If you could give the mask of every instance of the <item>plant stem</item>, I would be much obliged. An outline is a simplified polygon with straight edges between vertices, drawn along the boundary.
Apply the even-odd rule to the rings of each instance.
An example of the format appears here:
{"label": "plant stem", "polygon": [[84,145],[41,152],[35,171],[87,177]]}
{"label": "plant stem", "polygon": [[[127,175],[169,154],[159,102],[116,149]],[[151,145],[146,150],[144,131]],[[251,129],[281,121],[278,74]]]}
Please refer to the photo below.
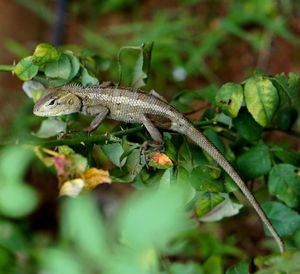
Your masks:
{"label": "plant stem", "polygon": [[[91,143],[103,143],[108,140],[110,139],[109,135],[103,134],[105,135],[91,135],[85,134],[87,135],[80,134],[80,136],[78,136],[68,139],[58,139],[60,140],[55,139],[53,140],[43,139],[33,136],[27,136],[27,138],[20,138],[20,141],[18,140],[14,142],[9,142],[0,144],[0,146],[17,145],[30,145],[48,147],[52,147],[66,145],[77,145],[81,144],[83,145]],[[127,135],[136,133],[142,130],[143,126],[138,126],[133,128],[132,128],[115,132],[110,134],[110,136],[116,137],[121,137]]]}
{"label": "plant stem", "polygon": [[13,65],[0,65],[0,71],[9,72],[9,71],[13,71],[15,68],[15,66]]}

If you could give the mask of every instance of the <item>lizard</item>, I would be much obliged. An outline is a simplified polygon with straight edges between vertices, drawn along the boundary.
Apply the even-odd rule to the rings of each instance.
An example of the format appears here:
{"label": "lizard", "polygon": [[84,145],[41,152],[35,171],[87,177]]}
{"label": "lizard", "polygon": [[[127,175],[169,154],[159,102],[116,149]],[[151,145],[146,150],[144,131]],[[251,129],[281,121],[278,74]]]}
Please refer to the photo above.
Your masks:
{"label": "lizard", "polygon": [[263,223],[267,227],[278,246],[281,253],[284,252],[284,243],[254,196],[247,187],[241,177],[225,157],[193,124],[184,114],[177,110],[172,106],[161,96],[155,92],[146,92],[128,87],[121,87],[104,84],[96,86],[85,87],[75,84],[71,84],[52,89],[47,89],[43,96],[36,102],[33,109],[33,113],[38,116],[59,116],[78,112],[90,116],[95,116],[86,131],[90,132],[96,129],[101,123],[106,118],[129,123],[142,123],[156,144],[163,145],[163,138],[158,128],[170,130],[181,134],[187,137],[214,159],[217,164],[230,176],[255,210]]}

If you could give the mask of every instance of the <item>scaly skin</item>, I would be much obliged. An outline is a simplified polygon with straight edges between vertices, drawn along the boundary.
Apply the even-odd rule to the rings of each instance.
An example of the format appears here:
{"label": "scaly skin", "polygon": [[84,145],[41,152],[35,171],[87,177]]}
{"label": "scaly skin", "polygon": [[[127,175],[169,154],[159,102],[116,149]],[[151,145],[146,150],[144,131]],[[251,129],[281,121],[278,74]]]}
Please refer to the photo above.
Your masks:
{"label": "scaly skin", "polygon": [[207,138],[199,131],[194,126],[182,113],[178,111],[158,96],[140,91],[136,91],[131,88],[123,88],[107,86],[104,85],[84,88],[77,85],[68,85],[53,90],[49,90],[43,97],[38,100],[34,107],[33,113],[38,116],[56,116],[78,112],[88,115],[93,115],[95,118],[86,130],[91,131],[98,127],[104,118],[108,118],[129,123],[140,123],[144,124],[154,141],[162,144],[163,141],[157,127],[172,130],[185,135],[210,155],[228,174],[238,186],[277,242],[280,252],[284,252],[284,246],[283,242],[257,201],[247,187],[245,183],[227,160]]}

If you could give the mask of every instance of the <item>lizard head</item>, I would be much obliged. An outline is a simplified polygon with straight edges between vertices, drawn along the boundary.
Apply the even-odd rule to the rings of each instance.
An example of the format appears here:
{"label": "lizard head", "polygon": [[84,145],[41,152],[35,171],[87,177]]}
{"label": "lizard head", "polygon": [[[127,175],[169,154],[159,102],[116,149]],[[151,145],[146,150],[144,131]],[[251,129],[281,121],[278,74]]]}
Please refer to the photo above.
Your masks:
{"label": "lizard head", "polygon": [[38,116],[57,116],[74,113],[75,112],[80,112],[81,106],[82,104],[80,99],[75,95],[66,91],[58,90],[48,92],[39,99],[34,106],[33,113]]}

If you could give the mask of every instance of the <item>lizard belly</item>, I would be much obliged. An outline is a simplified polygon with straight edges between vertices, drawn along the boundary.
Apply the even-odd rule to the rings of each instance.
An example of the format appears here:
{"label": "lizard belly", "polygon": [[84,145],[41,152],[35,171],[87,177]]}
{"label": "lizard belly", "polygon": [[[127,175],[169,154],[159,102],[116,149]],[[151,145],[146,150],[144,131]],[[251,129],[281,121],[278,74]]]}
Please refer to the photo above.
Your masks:
{"label": "lizard belly", "polygon": [[130,109],[125,110],[121,108],[119,109],[110,109],[110,111],[108,117],[110,119],[111,119],[128,123],[141,123],[141,118],[143,115],[144,114],[140,111],[136,110],[137,111],[133,111]]}

